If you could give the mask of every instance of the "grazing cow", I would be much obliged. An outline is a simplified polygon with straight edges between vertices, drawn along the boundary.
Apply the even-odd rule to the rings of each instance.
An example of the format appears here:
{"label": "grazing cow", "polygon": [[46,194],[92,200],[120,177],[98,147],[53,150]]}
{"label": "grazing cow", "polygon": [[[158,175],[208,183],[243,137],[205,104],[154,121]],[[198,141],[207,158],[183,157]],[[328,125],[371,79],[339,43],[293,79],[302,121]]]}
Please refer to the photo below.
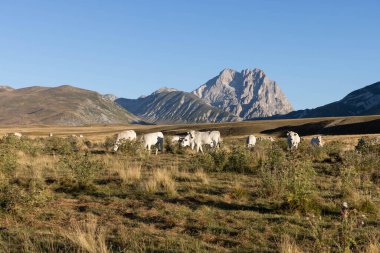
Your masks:
{"label": "grazing cow", "polygon": [[256,137],[253,135],[249,135],[247,138],[246,143],[248,148],[255,147],[256,141]]}
{"label": "grazing cow", "polygon": [[[159,148],[163,153],[164,136],[162,132],[155,132],[153,133],[144,134],[142,138],[144,148],[146,148],[149,152],[149,154],[151,150],[151,146],[156,146],[156,156]],[[157,147],[158,145],[158,149]]]}
{"label": "grazing cow", "polygon": [[22,136],[22,134],[18,132],[15,132],[14,135],[15,136],[19,138],[23,137]]}
{"label": "grazing cow", "polygon": [[316,147],[323,147],[324,144],[322,140],[322,136],[316,136],[312,138],[310,142],[311,144],[312,145]]}
{"label": "grazing cow", "polygon": [[289,131],[287,134],[287,138],[288,146],[290,150],[297,149],[300,142],[300,138],[298,134],[292,131]]}
{"label": "grazing cow", "polygon": [[53,137],[53,133],[49,133],[49,137]]}
{"label": "grazing cow", "polygon": [[137,136],[136,132],[133,130],[129,130],[121,132],[117,135],[117,137],[113,150],[116,152],[118,150],[119,146],[122,142],[123,140],[127,140],[131,141],[136,140]]}
{"label": "grazing cow", "polygon": [[210,134],[210,132],[202,132],[191,130],[188,134],[182,141],[181,145],[183,146],[181,147],[191,146],[191,147],[193,150],[195,146],[197,152],[201,151],[203,154],[203,150],[202,145],[209,145],[212,147],[214,147],[214,142],[211,137]]}
{"label": "grazing cow", "polygon": [[79,136],[79,138],[83,138],[84,137],[81,133]]}
{"label": "grazing cow", "polygon": [[181,140],[184,138],[182,136],[176,135],[174,136],[172,136],[171,140],[171,144],[173,144],[173,145],[178,143],[182,141]]}
{"label": "grazing cow", "polygon": [[213,131],[209,132],[209,134],[213,144],[212,143],[212,147],[219,148],[220,148],[220,144],[222,141],[221,135],[219,131]]}

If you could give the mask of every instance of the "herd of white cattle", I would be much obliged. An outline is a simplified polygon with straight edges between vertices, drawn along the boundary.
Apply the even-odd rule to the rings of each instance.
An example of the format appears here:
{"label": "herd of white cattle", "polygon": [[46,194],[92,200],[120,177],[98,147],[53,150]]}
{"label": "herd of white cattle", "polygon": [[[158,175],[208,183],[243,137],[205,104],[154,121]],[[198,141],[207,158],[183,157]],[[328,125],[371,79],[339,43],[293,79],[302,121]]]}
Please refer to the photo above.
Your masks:
{"label": "herd of white cattle", "polygon": [[[209,146],[212,148],[218,149],[222,140],[221,135],[219,131],[198,131],[192,130],[183,135],[176,135],[171,137],[171,144],[178,144],[182,147],[189,147],[197,152],[203,153],[203,146]],[[163,151],[164,141],[164,134],[161,132],[155,132],[151,133],[143,134],[140,139],[143,144],[143,147],[150,152],[152,147],[156,147],[156,155],[159,151]],[[133,130],[129,130],[118,133],[113,150],[116,152],[123,141],[137,141],[137,133]],[[298,134],[290,130],[287,134],[287,140],[289,149],[292,150],[297,149],[301,139]],[[246,145],[249,149],[255,147],[257,139],[259,141],[267,140],[273,142],[276,140],[272,137],[265,137],[261,136],[256,138],[254,135],[249,135],[246,140]],[[311,145],[318,147],[323,147],[322,136],[316,136],[311,139]]]}

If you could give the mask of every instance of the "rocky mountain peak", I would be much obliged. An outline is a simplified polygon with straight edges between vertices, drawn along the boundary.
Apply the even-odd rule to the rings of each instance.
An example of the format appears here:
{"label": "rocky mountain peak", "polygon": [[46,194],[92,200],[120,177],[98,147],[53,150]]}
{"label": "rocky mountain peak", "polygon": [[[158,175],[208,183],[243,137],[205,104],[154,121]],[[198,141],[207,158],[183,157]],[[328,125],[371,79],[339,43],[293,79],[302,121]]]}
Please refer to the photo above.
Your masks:
{"label": "rocky mountain peak", "polygon": [[228,68],[221,71],[219,75],[211,79],[192,92],[194,94],[204,100],[211,105],[238,116],[244,119],[248,119],[262,117],[266,117],[278,114],[284,114],[292,111],[292,106],[279,87],[274,81],[269,80],[263,71],[257,68],[253,69],[246,69],[239,72]]}
{"label": "rocky mountain peak", "polygon": [[171,92],[178,91],[178,90],[174,88],[163,87],[159,89],[152,93],[153,94],[151,95],[156,94],[167,92]]}

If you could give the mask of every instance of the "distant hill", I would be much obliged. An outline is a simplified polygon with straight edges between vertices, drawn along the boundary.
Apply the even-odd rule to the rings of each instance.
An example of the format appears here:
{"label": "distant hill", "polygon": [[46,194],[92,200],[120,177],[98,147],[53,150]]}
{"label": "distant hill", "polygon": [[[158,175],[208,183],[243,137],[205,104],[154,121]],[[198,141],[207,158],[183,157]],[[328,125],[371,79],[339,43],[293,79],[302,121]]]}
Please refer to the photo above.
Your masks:
{"label": "distant hill", "polygon": [[209,104],[222,110],[233,114],[245,120],[263,117],[267,117],[278,114],[286,114],[293,110],[291,104],[276,82],[270,80],[262,70],[257,69],[247,69],[240,72],[230,69],[225,69],[216,76],[208,81],[192,92],[197,96]]}
{"label": "distant hill", "polygon": [[238,121],[239,117],[212,106],[207,103],[193,94],[170,88],[162,88],[147,96],[143,96],[137,99],[131,99],[119,98],[114,101],[129,111],[147,121],[154,123],[198,123],[213,122],[234,121]]}
{"label": "distant hill", "polygon": [[371,115],[380,114],[380,81],[370,85],[352,92],[339,101],[315,108],[316,109],[310,109],[294,111],[285,115],[278,115],[273,118],[303,118],[326,117],[349,116]]}
{"label": "distant hill", "polygon": [[82,89],[66,85],[52,88],[36,86],[27,88],[15,89],[5,86],[0,87],[0,125],[6,125],[13,124],[17,125],[38,124],[70,125],[75,126],[89,124],[97,124],[138,123],[142,120],[96,92]]}

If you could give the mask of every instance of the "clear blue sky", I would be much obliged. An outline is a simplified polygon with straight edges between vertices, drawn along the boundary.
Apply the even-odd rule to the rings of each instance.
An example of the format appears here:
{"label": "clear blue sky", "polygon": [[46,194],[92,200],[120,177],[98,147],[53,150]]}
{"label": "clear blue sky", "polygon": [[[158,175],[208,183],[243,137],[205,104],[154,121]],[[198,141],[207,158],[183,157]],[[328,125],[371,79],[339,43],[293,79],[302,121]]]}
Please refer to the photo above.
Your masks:
{"label": "clear blue sky", "polygon": [[190,92],[227,67],[238,70],[257,67],[263,69],[270,79],[277,81],[296,109],[315,107],[339,99],[349,92],[380,80],[380,0],[357,1],[343,0],[294,1],[214,0],[137,0],[133,1],[59,0],[11,0],[0,2],[0,82],[16,88],[35,85],[52,86],[68,84],[105,93],[112,93],[120,97],[134,98],[163,86],[173,87]]}

